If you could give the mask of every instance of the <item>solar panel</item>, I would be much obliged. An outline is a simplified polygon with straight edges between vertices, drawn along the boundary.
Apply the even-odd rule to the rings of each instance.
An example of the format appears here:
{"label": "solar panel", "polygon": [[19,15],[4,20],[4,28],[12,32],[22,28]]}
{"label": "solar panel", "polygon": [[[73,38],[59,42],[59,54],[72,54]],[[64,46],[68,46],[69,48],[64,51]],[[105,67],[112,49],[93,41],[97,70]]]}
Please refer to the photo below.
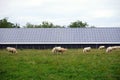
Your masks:
{"label": "solar panel", "polygon": [[8,42],[11,43],[13,42],[17,44],[17,43],[22,42],[20,43],[24,42],[28,42],[31,43],[31,42],[36,43],[36,42],[41,43],[45,43],[49,42],[54,44],[56,42],[67,43],[72,44],[73,42],[78,43],[87,42],[85,43],[96,42],[94,43],[101,42],[119,42],[120,44],[120,37],[119,32],[120,34],[120,28],[19,28],[21,29],[17,28],[6,28],[8,29],[1,28],[0,31],[0,43],[4,43]]}

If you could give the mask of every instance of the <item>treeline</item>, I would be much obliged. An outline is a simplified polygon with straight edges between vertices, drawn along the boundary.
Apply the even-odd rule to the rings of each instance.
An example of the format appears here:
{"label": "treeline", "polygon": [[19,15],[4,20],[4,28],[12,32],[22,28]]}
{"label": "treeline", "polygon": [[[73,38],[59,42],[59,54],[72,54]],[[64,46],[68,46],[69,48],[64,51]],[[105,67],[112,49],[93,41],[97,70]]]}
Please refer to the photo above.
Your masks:
{"label": "treeline", "polygon": [[8,18],[3,18],[5,19],[1,19],[0,22],[0,28],[19,28],[21,27],[17,24],[13,24],[15,23],[8,22]]}
{"label": "treeline", "polygon": [[[67,26],[54,25],[53,23],[45,21],[44,20],[41,24],[37,25],[29,23],[25,23],[27,24],[24,26],[20,26],[20,25],[16,23],[16,24],[13,23],[8,21],[8,18],[4,18],[0,20],[0,28],[22,28],[20,27],[27,28],[66,28],[64,27],[71,28],[85,28],[89,26],[87,23],[88,22],[83,22],[79,20],[78,20],[74,22],[72,22]],[[90,27],[95,27],[93,26],[92,26]]]}

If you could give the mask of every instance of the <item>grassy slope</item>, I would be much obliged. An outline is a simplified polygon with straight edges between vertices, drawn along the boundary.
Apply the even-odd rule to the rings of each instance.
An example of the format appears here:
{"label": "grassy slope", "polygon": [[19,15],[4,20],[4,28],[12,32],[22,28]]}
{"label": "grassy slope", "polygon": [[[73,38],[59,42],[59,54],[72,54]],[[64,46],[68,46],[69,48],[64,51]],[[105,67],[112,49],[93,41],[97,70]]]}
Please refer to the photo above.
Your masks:
{"label": "grassy slope", "polygon": [[63,54],[59,55],[53,54],[52,55],[51,50],[21,50],[17,51],[20,53],[16,54],[8,54],[10,53],[4,50],[0,50],[0,79],[3,80],[120,80],[120,50],[113,51],[113,52],[109,54],[105,54],[104,51],[106,50],[97,50],[95,49],[90,52],[91,53],[83,54],[81,49],[71,49]]}

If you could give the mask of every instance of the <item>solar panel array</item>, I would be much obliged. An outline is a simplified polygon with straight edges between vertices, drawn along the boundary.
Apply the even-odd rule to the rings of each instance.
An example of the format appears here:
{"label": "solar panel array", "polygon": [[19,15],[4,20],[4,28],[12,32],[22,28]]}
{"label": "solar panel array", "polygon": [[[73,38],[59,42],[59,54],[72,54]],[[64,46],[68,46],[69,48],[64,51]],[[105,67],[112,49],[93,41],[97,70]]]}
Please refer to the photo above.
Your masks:
{"label": "solar panel array", "polygon": [[45,43],[49,42],[54,44],[55,42],[59,42],[70,43],[71,45],[71,42],[81,43],[84,42],[97,42],[95,43],[100,42],[120,42],[120,28],[6,28],[8,29],[1,28],[0,31],[0,43],[11,43],[13,42],[17,44],[17,43],[22,42],[27,42],[32,43],[30,42],[37,43],[35,42],[41,43]]}

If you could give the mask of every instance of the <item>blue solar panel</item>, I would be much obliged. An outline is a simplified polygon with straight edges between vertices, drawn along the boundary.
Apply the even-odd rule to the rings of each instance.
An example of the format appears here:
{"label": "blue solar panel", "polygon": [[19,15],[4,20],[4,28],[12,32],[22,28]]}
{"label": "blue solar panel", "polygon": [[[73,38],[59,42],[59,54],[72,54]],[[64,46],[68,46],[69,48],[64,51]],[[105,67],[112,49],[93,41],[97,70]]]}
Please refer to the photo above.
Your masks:
{"label": "blue solar panel", "polygon": [[0,43],[11,42],[11,43],[14,42],[18,43],[19,42],[38,42],[43,43],[50,42],[54,44],[56,42],[66,42],[71,44],[73,42],[79,42],[77,43],[82,42],[80,43],[85,42],[97,42],[95,43],[100,42],[120,42],[120,28],[19,28],[21,29],[17,28],[9,28],[5,29],[1,28],[0,31]]}

